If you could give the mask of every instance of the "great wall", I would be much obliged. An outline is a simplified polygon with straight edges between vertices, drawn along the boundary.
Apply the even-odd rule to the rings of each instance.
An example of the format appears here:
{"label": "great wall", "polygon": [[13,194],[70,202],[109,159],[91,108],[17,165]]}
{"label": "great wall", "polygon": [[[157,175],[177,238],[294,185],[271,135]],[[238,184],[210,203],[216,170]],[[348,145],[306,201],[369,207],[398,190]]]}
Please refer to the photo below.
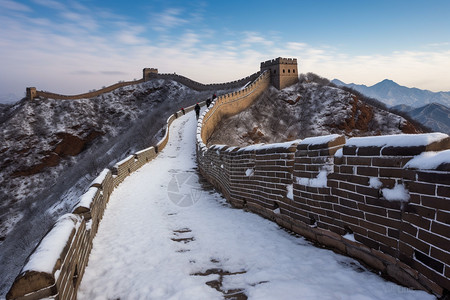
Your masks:
{"label": "great wall", "polygon": [[[251,211],[272,220],[281,226],[326,247],[355,258],[392,279],[408,287],[425,290],[439,297],[448,297],[450,289],[450,161],[445,160],[437,164],[429,163],[450,150],[450,138],[444,134],[401,135],[402,140],[385,136],[347,139],[338,135],[315,137],[278,144],[237,147],[222,145],[208,145],[208,139],[222,118],[238,113],[253,103],[271,84],[281,89],[298,81],[297,63],[295,59],[278,59],[261,63],[261,71],[227,86],[241,86],[251,81],[244,89],[218,97],[199,119],[197,130],[197,160],[200,173],[220,191],[233,206]],[[60,299],[76,299],[77,290],[89,259],[92,242],[111,194],[124,178],[157,156],[167,143],[170,124],[184,112],[178,111],[168,119],[166,134],[157,145],[139,152],[116,164],[112,170],[105,169],[92,184],[71,213],[62,216],[29,257],[7,295],[7,299],[38,299],[48,297]],[[144,69],[143,81],[149,78],[173,79],[200,88],[209,88],[176,74],[157,74],[154,69]],[[400,186],[407,198],[388,195]],[[30,99],[47,96],[30,89]],[[51,262],[51,269],[39,262]],[[213,89],[218,85],[208,85]],[[190,106],[185,112],[193,110]],[[402,144],[399,140],[408,141]]]}

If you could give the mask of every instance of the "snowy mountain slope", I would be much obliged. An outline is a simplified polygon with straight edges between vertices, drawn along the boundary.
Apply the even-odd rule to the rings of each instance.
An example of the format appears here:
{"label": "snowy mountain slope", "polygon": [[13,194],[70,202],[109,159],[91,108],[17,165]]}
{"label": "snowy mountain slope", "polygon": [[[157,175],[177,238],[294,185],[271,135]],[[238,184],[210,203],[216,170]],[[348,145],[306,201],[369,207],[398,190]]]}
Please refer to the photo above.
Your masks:
{"label": "snowy mountain slope", "polygon": [[394,110],[398,110],[407,113],[411,117],[421,123],[430,128],[434,131],[439,132],[450,134],[450,108],[438,103],[433,103],[422,107],[417,108],[401,105],[392,107]]}
{"label": "snowy mountain slope", "polygon": [[347,84],[337,79],[331,81],[338,86],[346,86],[354,89],[362,93],[367,96],[380,100],[390,106],[393,106],[403,104],[415,107],[421,107],[427,104],[436,103],[442,104],[450,108],[450,92],[432,92],[428,90],[423,90],[416,88],[409,88],[398,84],[391,80],[386,79],[372,86],[360,85],[352,83]]}
{"label": "snowy mountain slope", "polygon": [[347,136],[360,136],[422,132],[402,117],[376,107],[366,104],[355,96],[341,89],[312,82],[304,81],[280,91],[272,88],[268,91],[249,108],[239,114],[222,121],[208,143],[215,144],[245,145],[246,144],[282,142],[288,140],[331,134],[343,134]]}
{"label": "snowy mountain slope", "polygon": [[28,254],[53,223],[56,217],[70,210],[89,183],[100,171],[133,152],[155,144],[164,133],[163,127],[168,116],[181,108],[210,97],[214,93],[220,94],[227,91],[213,91],[197,92],[173,81],[155,79],[138,85],[125,87],[92,99],[65,100],[40,99],[33,101],[21,101],[13,107],[2,107],[6,112],[0,120],[0,267],[0,295],[4,294],[22,265]]}

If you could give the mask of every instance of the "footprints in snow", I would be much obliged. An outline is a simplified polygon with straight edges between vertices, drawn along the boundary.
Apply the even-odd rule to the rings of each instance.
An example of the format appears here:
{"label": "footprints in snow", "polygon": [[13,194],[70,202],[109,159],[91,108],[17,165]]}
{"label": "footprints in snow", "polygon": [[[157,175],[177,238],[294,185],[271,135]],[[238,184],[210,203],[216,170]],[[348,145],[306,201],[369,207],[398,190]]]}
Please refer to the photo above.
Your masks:
{"label": "footprints in snow", "polygon": [[[211,257],[210,262],[216,266],[205,271],[197,272],[190,275],[193,276],[202,276],[217,275],[218,277],[217,279],[205,282],[207,285],[213,288],[222,293],[225,299],[244,300],[248,299],[244,289],[233,289],[227,290],[223,288],[223,281],[226,276],[230,276],[244,274],[247,272],[245,270],[236,272],[231,272],[220,268],[220,260]],[[177,243],[181,243],[185,245],[195,241],[195,238],[192,233],[192,230],[186,227],[174,230],[173,231],[173,237],[171,237],[171,240]],[[183,248],[176,251],[176,252],[181,253],[189,252],[190,249]],[[189,262],[195,265],[196,261],[191,259],[190,259]],[[173,216],[177,213],[170,213],[169,216]]]}

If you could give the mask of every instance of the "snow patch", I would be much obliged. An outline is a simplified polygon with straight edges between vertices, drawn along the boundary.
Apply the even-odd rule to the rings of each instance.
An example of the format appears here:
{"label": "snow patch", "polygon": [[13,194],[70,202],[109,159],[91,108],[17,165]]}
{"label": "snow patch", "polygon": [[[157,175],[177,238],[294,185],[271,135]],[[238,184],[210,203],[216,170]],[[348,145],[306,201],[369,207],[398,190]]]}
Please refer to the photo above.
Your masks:
{"label": "snow patch", "polygon": [[346,234],[342,236],[344,238],[351,241],[356,242],[354,235],[355,234],[350,233],[346,233]]}
{"label": "snow patch", "polygon": [[288,184],[290,185],[286,185],[287,194],[286,197],[292,200],[293,200],[293,184]]}
{"label": "snow patch", "polygon": [[98,188],[94,187],[90,187],[87,192],[80,197],[80,200],[76,207],[83,207],[90,208],[91,206],[91,204],[98,190]]}
{"label": "snow patch", "polygon": [[311,137],[303,139],[300,143],[301,144],[318,145],[328,143],[336,139],[342,135],[336,134],[330,134],[332,135],[319,136],[315,137]]}
{"label": "snow patch", "polygon": [[361,137],[357,137],[351,138],[347,140],[346,146],[353,146],[360,147],[375,146],[406,147],[419,146],[423,146],[431,144],[431,143],[440,141],[448,137],[448,135],[443,133],[427,133],[425,134],[409,134],[387,135],[379,136]]}
{"label": "snow patch", "polygon": [[450,149],[438,152],[424,152],[410,160],[403,168],[411,168],[429,170],[437,169],[441,164],[450,164]]}
{"label": "snow patch", "polygon": [[370,177],[369,182],[369,186],[376,189],[382,188],[380,187],[383,185],[379,178],[377,177]]}
{"label": "snow patch", "polygon": [[327,185],[327,171],[325,170],[321,170],[317,176],[316,178],[311,178],[297,177],[296,179],[297,183],[303,185],[313,187],[326,187]]}
{"label": "snow patch", "polygon": [[391,201],[395,201],[408,202],[410,198],[409,191],[405,188],[403,184],[395,184],[394,188],[391,189],[385,188],[382,189],[383,196],[386,200]]}

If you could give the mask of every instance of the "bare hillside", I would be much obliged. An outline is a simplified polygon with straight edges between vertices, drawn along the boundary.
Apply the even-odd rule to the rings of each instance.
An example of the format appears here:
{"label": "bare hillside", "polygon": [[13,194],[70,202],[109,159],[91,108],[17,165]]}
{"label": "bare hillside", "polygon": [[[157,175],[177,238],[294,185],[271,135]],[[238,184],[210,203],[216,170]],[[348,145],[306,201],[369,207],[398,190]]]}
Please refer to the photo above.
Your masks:
{"label": "bare hillside", "polygon": [[260,143],[271,143],[331,134],[343,134],[347,136],[364,136],[422,132],[402,117],[363,102],[357,96],[338,88],[313,82],[304,81],[280,91],[272,87],[267,91],[250,107],[241,113],[223,120],[207,143],[212,144],[245,145]]}

